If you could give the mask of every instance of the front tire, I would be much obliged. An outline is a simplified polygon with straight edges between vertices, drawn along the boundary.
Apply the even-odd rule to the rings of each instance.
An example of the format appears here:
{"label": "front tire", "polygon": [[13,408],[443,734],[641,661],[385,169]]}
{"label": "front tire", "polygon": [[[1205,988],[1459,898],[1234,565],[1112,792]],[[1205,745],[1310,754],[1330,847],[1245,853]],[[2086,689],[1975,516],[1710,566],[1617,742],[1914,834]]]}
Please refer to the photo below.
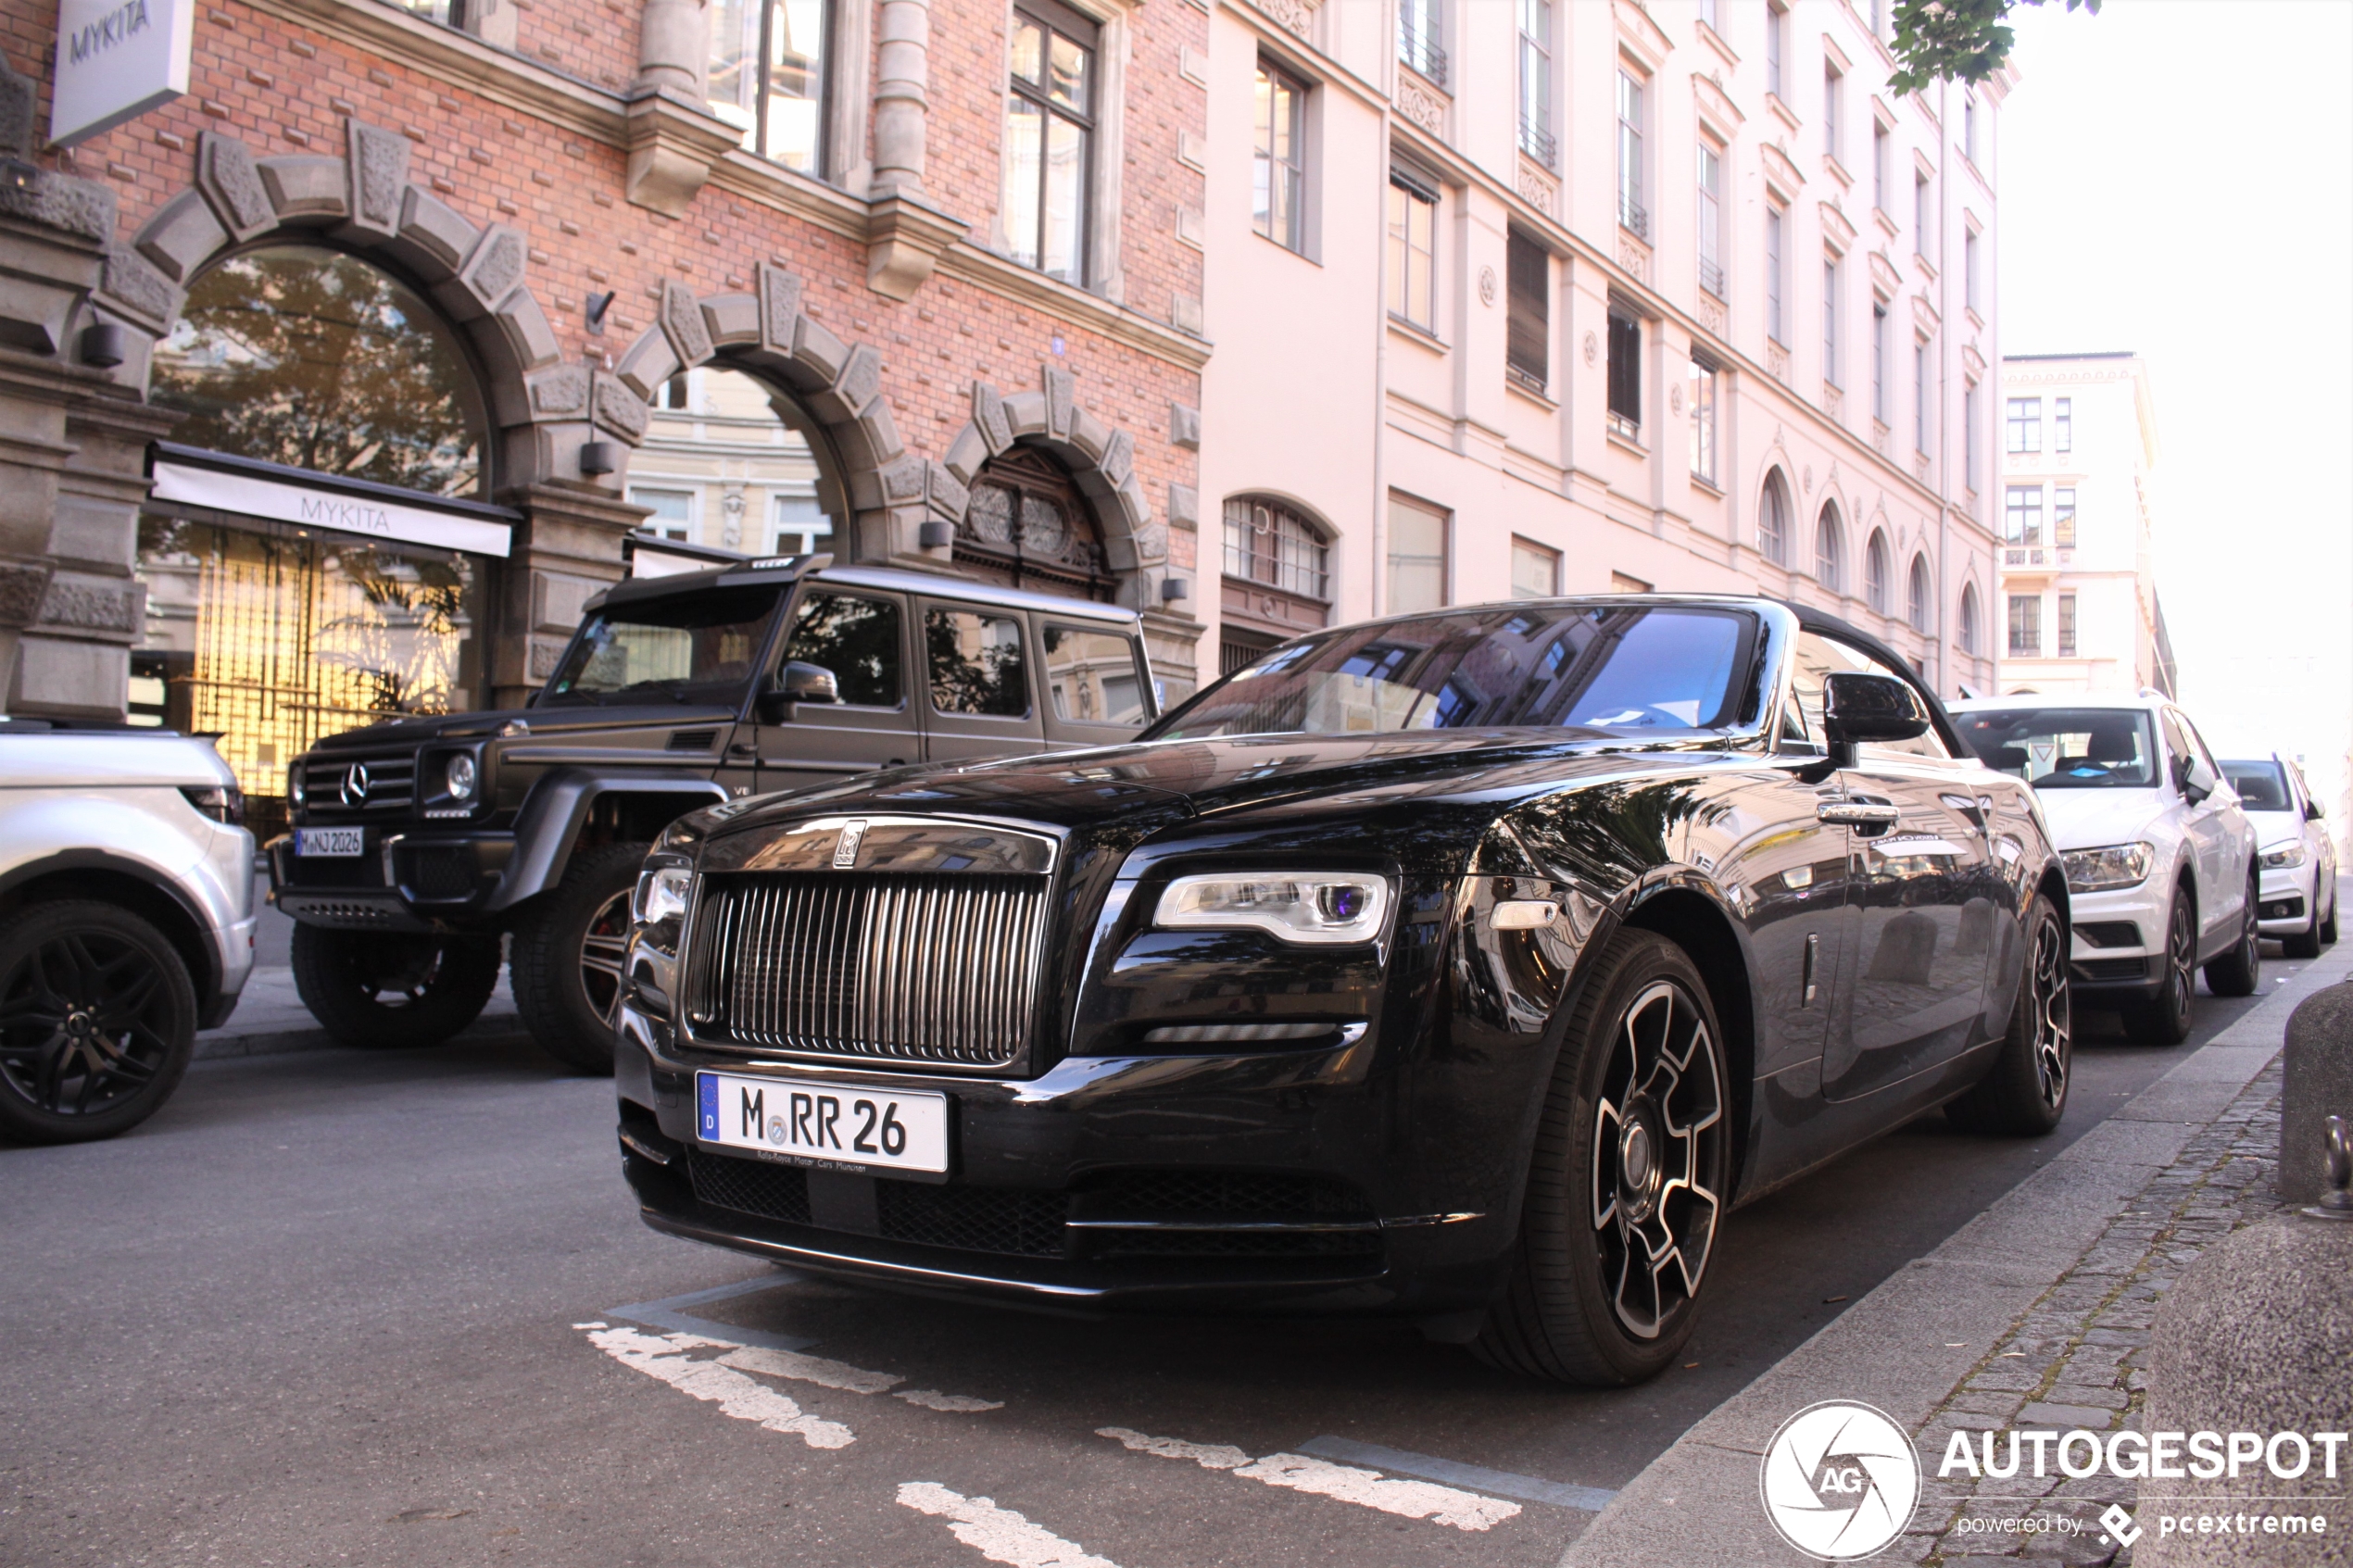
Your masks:
{"label": "front tire", "polygon": [[2190,1032],[2195,985],[2196,917],[2186,891],[2177,891],[2169,915],[2166,949],[2161,960],[2165,969],[2158,996],[2124,1009],[2122,1018],[2128,1035],[2137,1043],[2162,1046],[2179,1045]]}
{"label": "front tire", "polygon": [[2331,896],[2328,914],[2319,930],[2319,939],[2324,945],[2334,945],[2338,939],[2338,897],[2332,878]]}
{"label": "front tire", "polygon": [[577,853],[538,910],[516,932],[510,960],[515,1000],[524,1023],[542,1048],[564,1065],[583,1073],[606,1074],[613,1070],[615,1021],[623,982],[632,893],[649,845],[621,842]]}
{"label": "front tire", "polygon": [[2067,932],[2051,903],[2037,894],[2030,909],[2026,965],[2004,1044],[1991,1070],[1974,1087],[1946,1106],[1947,1120],[1962,1131],[2034,1136],[2050,1132],[2063,1117],[2071,1073],[2071,1020]]}
{"label": "front tire", "polygon": [[54,1144],[109,1137],[135,1126],[159,1109],[176,1088],[193,1055],[198,1009],[184,960],[149,922],[114,905],[94,901],[33,904],[0,924],[0,1137],[21,1143]]}
{"label": "front tire", "polygon": [[1511,1274],[1472,1348],[1490,1364],[1532,1376],[1591,1386],[1619,1386],[1643,1381],[1669,1365],[1694,1328],[1701,1289],[1722,1218],[1730,1129],[1720,1029],[1697,969],[1679,947],[1654,933],[1626,930],[1611,939],[1569,1024],[1540,1120]]}
{"label": "front tire", "polygon": [[497,936],[442,937],[432,935],[339,929],[296,923],[291,939],[291,964],[298,994],[309,1011],[339,1043],[382,1050],[438,1046],[477,1018],[497,986],[501,947]]}
{"label": "front tire", "polygon": [[2253,995],[2260,984],[2259,921],[2259,885],[2256,871],[2250,867],[2247,876],[2240,935],[2233,948],[2206,964],[2204,972],[2210,990],[2218,996],[2236,997]]}
{"label": "front tire", "polygon": [[2290,959],[2309,960],[2321,957],[2325,938],[2320,909],[2320,878],[2316,870],[2309,902],[2309,918],[2306,931],[2282,938],[2283,955]]}

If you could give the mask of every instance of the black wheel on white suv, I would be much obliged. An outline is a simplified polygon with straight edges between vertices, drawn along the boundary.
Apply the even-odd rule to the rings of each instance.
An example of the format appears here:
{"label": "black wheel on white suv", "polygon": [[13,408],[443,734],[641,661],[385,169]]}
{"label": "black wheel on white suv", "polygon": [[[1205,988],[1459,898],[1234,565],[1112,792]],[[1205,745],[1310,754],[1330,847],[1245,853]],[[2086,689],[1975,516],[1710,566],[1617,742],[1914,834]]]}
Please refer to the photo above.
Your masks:
{"label": "black wheel on white suv", "polygon": [[2239,936],[2229,950],[2208,962],[2204,971],[2209,989],[2217,996],[2237,997],[2253,995],[2260,985],[2259,922],[2259,883],[2258,871],[2251,864],[2247,872]]}
{"label": "black wheel on white suv", "polygon": [[145,1121],[170,1096],[192,1057],[198,1013],[195,989],[185,963],[164,935],[141,917],[108,903],[77,900],[32,904],[0,922],[0,1136],[21,1143],[59,1143],[113,1136]]}
{"label": "black wheel on white suv", "polygon": [[2195,991],[2196,929],[2195,910],[2186,889],[2177,890],[2169,914],[2159,987],[2155,996],[2123,1009],[2122,1018],[2128,1035],[2139,1044],[2176,1046],[2187,1037],[2191,1025]]}

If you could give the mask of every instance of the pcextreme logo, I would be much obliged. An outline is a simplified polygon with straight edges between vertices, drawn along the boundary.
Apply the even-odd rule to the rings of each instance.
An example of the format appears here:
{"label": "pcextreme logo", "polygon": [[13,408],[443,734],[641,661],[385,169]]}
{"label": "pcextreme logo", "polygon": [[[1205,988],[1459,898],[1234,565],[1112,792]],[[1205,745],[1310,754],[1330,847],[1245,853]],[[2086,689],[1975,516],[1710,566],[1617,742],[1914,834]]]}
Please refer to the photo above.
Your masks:
{"label": "pcextreme logo", "polygon": [[1910,1523],[1921,1491],[1921,1475],[1915,1448],[1905,1431],[1884,1412],[1864,1403],[1827,1399],[1802,1410],[1782,1424],[1768,1445],[1760,1468],[1760,1496],[1767,1515],[1781,1537],[1799,1552],[1824,1562],[1845,1562],[1871,1556],[1894,1541]]}

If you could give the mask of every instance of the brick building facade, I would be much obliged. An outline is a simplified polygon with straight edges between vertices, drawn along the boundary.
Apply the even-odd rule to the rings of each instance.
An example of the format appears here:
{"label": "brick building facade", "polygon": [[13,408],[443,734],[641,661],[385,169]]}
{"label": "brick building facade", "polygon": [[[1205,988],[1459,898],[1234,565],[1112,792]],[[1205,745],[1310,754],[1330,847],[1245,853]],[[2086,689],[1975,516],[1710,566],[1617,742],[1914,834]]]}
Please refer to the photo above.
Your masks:
{"label": "brick building facade", "polygon": [[[1158,674],[1176,691],[1190,689],[1198,628],[1178,591],[1195,572],[1202,257],[1179,227],[1200,207],[1204,12],[1189,3],[807,0],[196,0],[188,94],[68,150],[44,145],[58,11],[44,0],[0,0],[0,704],[19,715],[119,716],[153,616],[149,561],[168,523],[245,528],[315,555],[336,531],[241,517],[150,494],[157,448],[192,429],[149,391],[155,345],[183,352],[190,292],[239,257],[295,268],[335,251],[383,275],[472,379],[484,431],[463,486],[412,499],[465,525],[506,527],[507,554],[403,571],[460,573],[472,652],[448,705],[515,700],[546,672],[582,599],[623,571],[622,540],[648,512],[631,501],[631,457],[698,369],[750,376],[815,460],[837,558],[1020,577],[1021,540],[975,532],[973,488],[1018,448],[1024,473],[1067,480],[1070,583],[1145,611]],[[346,473],[288,473],[170,446],[164,456],[207,474],[366,506],[388,499]],[[735,102],[795,132],[761,144]],[[212,558],[182,552],[182,578],[212,583]],[[762,45],[748,63],[728,54],[736,30]],[[1041,125],[1040,157],[1013,143]]]}

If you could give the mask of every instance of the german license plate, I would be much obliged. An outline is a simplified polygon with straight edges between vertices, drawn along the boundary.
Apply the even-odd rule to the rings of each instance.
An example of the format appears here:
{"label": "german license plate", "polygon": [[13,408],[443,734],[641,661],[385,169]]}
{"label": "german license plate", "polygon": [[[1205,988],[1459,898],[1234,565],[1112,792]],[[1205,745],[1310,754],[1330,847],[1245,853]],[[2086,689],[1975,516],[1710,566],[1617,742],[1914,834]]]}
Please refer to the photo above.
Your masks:
{"label": "german license plate", "polygon": [[748,1077],[698,1072],[698,1136],[705,1144],[759,1151],[798,1162],[937,1173],[948,1172],[948,1097],[937,1093],[896,1091],[809,1081]]}
{"label": "german license plate", "polygon": [[296,851],[299,858],[345,858],[360,856],[363,852],[364,831],[357,827],[328,827],[324,828],[296,828]]}

